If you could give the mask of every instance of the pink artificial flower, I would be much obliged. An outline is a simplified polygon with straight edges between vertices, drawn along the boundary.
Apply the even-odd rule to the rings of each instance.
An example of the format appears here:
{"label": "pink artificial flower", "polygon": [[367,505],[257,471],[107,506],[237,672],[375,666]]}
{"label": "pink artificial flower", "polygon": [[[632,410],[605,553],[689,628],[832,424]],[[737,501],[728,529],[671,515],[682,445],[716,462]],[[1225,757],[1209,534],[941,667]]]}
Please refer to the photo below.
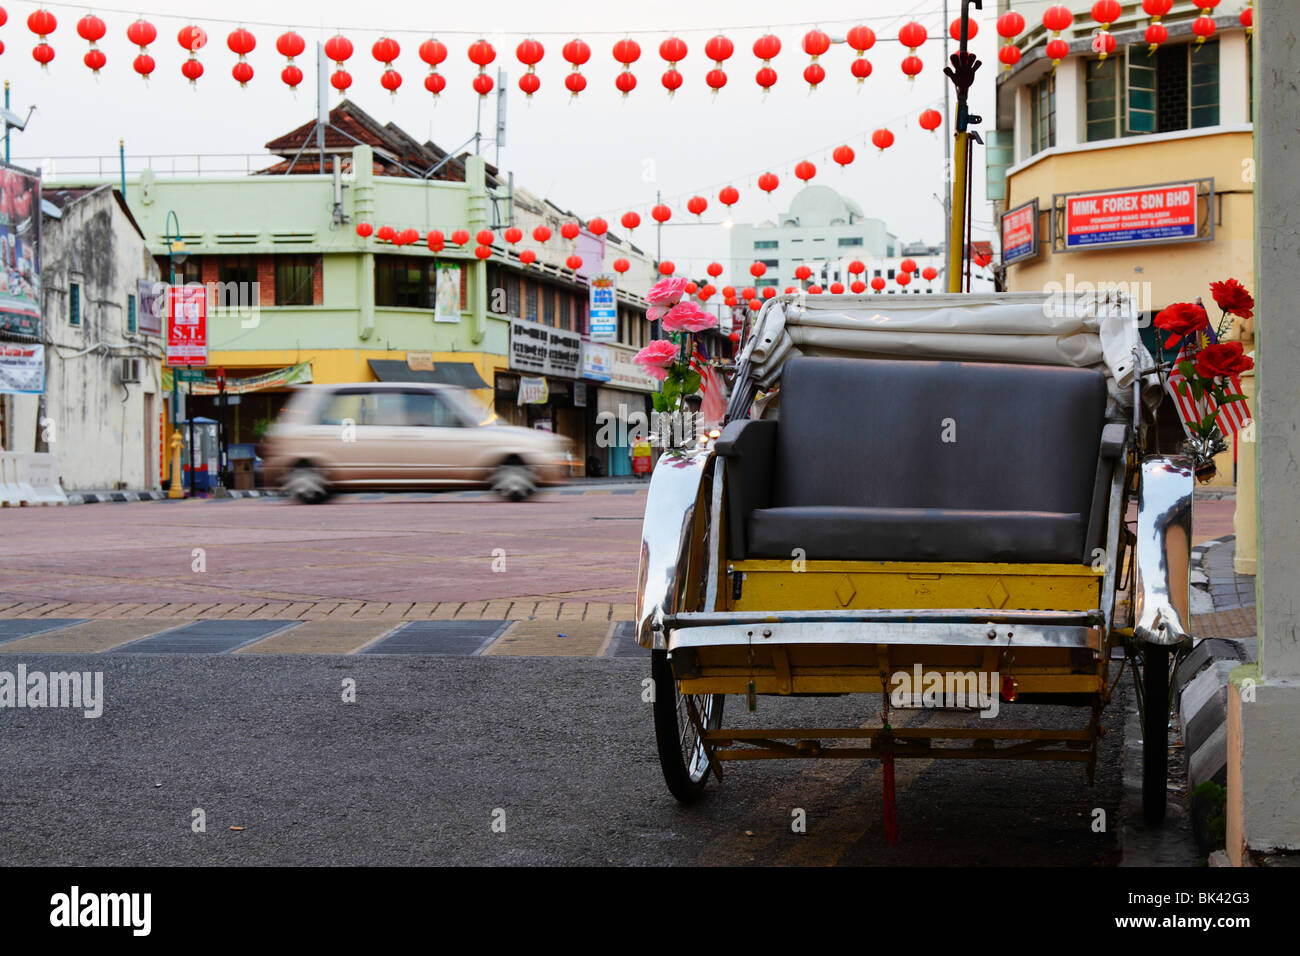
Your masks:
{"label": "pink artificial flower", "polygon": [[675,362],[678,356],[678,348],[674,343],[668,340],[652,340],[649,344],[640,350],[634,357],[634,362],[643,366],[651,374],[655,374],[651,370],[655,368],[662,370]]}
{"label": "pink artificial flower", "polygon": [[693,302],[687,301],[674,306],[663,318],[663,328],[665,332],[685,331],[695,333],[717,326],[718,321],[716,316],[702,309]]}
{"label": "pink artificial flower", "polygon": [[668,369],[657,366],[647,366],[643,369],[649,376],[661,382],[665,381],[668,376]]}
{"label": "pink artificial flower", "polygon": [[653,305],[676,305],[685,293],[688,280],[682,277],[666,277],[654,284],[646,294],[646,301]]}
{"label": "pink artificial flower", "polygon": [[653,322],[661,320],[667,314],[671,307],[667,306],[650,305],[647,309],[647,317],[648,321]]}

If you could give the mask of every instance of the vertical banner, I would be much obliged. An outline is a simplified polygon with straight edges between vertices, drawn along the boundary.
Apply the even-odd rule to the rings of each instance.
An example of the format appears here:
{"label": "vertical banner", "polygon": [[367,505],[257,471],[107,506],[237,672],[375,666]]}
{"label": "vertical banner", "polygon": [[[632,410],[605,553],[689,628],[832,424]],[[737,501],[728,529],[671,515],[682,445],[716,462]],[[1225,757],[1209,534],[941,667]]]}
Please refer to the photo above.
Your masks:
{"label": "vertical banner", "polygon": [[169,366],[207,366],[208,360],[206,325],[206,289],[200,285],[168,286],[168,328],[165,364]]}
{"label": "vertical banner", "polygon": [[589,289],[589,334],[592,341],[616,341],[618,332],[617,322],[616,279],[615,274],[601,273],[591,278]]}
{"label": "vertical banner", "polygon": [[41,394],[44,390],[44,375],[45,365],[44,346],[18,343],[0,343],[0,394]]}
{"label": "vertical banner", "polygon": [[435,310],[434,321],[439,322],[459,322],[461,317],[460,313],[462,273],[460,266],[437,263],[437,282],[435,294]]}
{"label": "vertical banner", "polygon": [[41,184],[37,174],[0,163],[0,331],[39,338],[42,332],[41,321],[39,251],[41,208]]}
{"label": "vertical banner", "polygon": [[1001,218],[1001,233],[1002,261],[1004,265],[1036,257],[1038,253],[1038,202],[1036,198],[1030,202],[1005,212]]}

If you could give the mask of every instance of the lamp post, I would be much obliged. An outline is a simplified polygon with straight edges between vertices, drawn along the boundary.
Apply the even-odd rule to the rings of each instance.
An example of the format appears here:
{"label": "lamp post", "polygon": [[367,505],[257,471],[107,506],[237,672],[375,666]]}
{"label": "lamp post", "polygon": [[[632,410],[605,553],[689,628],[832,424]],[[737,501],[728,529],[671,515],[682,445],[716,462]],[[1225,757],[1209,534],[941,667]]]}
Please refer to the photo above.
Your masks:
{"label": "lamp post", "polygon": [[[169,276],[168,302],[172,301],[170,289],[176,285],[176,266],[183,263],[187,257],[184,244],[180,237],[179,220],[177,214],[169,209],[165,222],[165,240],[168,246]],[[190,475],[190,497],[195,494],[195,479],[194,456],[195,452],[191,384],[187,391],[187,410],[189,423]],[[178,421],[177,415],[179,402],[179,393],[176,368],[173,367],[171,417],[174,430]],[[183,497],[183,492],[173,477],[173,486],[169,491],[169,497]]]}

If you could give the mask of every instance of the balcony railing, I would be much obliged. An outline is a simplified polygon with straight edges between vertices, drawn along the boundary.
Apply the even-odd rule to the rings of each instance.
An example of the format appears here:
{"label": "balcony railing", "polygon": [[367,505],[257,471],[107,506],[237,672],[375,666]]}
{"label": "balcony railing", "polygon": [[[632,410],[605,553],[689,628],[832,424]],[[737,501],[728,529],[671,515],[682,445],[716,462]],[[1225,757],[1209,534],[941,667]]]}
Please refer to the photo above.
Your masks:
{"label": "balcony railing", "polygon": [[[126,176],[133,179],[147,169],[159,176],[192,177],[248,175],[268,168],[281,161],[280,157],[264,153],[219,153],[215,154],[172,154],[126,155],[124,163]],[[30,169],[40,169],[45,181],[71,180],[84,178],[117,179],[122,172],[123,160],[116,154],[18,157],[11,161],[16,165]]]}

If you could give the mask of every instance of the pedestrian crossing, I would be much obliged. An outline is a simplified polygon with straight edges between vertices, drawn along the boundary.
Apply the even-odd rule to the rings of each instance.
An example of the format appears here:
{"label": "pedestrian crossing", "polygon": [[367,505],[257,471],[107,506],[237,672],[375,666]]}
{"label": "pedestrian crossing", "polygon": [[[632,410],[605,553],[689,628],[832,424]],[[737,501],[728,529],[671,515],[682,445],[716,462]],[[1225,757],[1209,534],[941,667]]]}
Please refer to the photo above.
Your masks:
{"label": "pedestrian crossing", "polygon": [[625,658],[649,655],[635,643],[631,621],[531,619],[404,620],[319,620],[245,619],[241,620],[93,619],[8,619],[0,619],[0,655],[31,654],[112,654],[116,655],[233,654],[314,654],[382,656],[548,656]]}

